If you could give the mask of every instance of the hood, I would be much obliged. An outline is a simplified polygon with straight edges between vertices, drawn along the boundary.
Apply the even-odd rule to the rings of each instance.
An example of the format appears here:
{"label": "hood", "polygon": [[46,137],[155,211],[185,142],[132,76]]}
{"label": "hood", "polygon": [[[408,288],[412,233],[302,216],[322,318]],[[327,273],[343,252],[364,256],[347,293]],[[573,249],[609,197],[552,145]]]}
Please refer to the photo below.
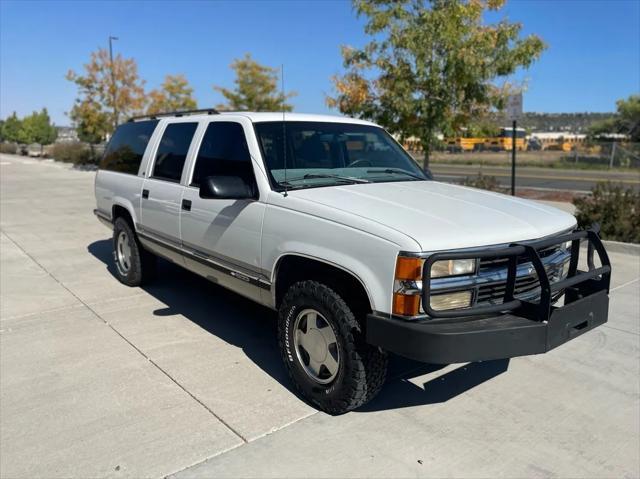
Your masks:
{"label": "hood", "polygon": [[423,251],[486,246],[541,238],[573,228],[577,223],[573,216],[558,209],[535,202],[487,191],[432,181],[372,183],[300,190],[289,192],[297,198],[362,217],[403,233],[417,242]]}

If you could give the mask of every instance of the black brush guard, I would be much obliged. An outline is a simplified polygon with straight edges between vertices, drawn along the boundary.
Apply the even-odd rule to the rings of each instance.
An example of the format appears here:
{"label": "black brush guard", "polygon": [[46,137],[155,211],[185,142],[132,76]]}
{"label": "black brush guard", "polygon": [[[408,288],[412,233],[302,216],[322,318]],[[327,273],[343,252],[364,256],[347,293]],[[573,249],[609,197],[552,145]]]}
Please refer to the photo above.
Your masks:
{"label": "black brush guard", "polygon": [[[537,241],[512,244],[508,247],[469,251],[433,253],[425,262],[423,270],[423,308],[430,318],[414,321],[406,321],[375,314],[368,315],[366,336],[369,343],[410,358],[422,361],[442,364],[495,359],[542,353],[554,348],[606,322],[608,314],[608,299],[611,271],[610,261],[597,232],[597,227]],[[431,308],[431,268],[437,260],[482,259],[508,259],[506,286],[502,303],[476,306],[452,310],[435,310]],[[568,273],[565,279],[551,283],[538,251],[545,248],[571,241],[571,254]],[[541,295],[537,301],[518,299],[515,294],[516,273],[520,258],[530,262],[536,273]],[[588,243],[587,254],[588,271],[578,271],[580,244],[584,240]],[[565,306],[554,306],[551,301],[564,292]],[[598,254],[601,266],[595,268],[594,251]]]}

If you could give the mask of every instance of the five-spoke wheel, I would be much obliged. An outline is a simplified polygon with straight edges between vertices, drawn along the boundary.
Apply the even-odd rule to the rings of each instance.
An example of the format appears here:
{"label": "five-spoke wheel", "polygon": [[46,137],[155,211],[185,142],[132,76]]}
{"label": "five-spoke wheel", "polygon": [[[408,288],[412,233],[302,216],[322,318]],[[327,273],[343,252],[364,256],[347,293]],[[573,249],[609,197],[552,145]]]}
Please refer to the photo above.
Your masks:
{"label": "five-spoke wheel", "polygon": [[131,262],[132,252],[130,242],[128,235],[126,231],[120,231],[116,243],[116,263],[120,273],[126,276],[131,268]]}
{"label": "five-spoke wheel", "polygon": [[297,356],[307,374],[314,380],[321,384],[331,383],[338,373],[340,359],[336,336],[331,326],[320,312],[313,309],[304,309],[297,315],[294,326],[294,345]]}

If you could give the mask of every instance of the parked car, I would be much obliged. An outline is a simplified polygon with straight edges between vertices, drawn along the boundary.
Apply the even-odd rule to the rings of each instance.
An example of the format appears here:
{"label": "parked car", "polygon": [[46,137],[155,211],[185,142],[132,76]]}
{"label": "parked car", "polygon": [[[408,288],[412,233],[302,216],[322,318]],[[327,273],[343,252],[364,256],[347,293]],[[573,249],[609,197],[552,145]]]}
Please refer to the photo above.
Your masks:
{"label": "parked car", "polygon": [[[546,352],[606,322],[611,267],[597,231],[577,231],[574,216],[534,202],[470,188],[432,181],[389,134],[373,123],[342,117],[293,114],[271,113],[220,113],[213,110],[136,118],[118,127],[107,148],[95,181],[96,216],[112,229],[116,276],[123,283],[135,287],[151,279],[158,255],[237,293],[279,312],[279,348],[291,379],[303,397],[330,414],[344,413],[371,400],[384,385],[389,351],[419,361],[442,364],[496,359]],[[588,271],[577,270],[581,241],[588,243]]]}
{"label": "parked car", "polygon": [[40,157],[44,156],[43,151],[43,146],[39,144],[35,143],[34,143],[27,145],[26,151],[26,155],[29,157]]}

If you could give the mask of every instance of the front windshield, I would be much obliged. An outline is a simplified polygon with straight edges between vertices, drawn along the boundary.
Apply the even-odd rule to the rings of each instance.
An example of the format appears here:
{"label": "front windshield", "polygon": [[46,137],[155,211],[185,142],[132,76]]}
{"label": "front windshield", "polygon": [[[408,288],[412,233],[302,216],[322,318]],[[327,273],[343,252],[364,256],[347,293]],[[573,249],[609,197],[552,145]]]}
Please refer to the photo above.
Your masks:
{"label": "front windshield", "polygon": [[[422,170],[410,156],[381,128],[372,126],[346,123],[314,122],[264,122],[255,124],[255,129],[262,153],[273,184],[277,190],[302,188],[376,182],[413,181],[423,181],[428,179]],[[286,158],[284,154],[284,140],[286,131]],[[286,161],[286,181],[285,178],[285,157]]]}

